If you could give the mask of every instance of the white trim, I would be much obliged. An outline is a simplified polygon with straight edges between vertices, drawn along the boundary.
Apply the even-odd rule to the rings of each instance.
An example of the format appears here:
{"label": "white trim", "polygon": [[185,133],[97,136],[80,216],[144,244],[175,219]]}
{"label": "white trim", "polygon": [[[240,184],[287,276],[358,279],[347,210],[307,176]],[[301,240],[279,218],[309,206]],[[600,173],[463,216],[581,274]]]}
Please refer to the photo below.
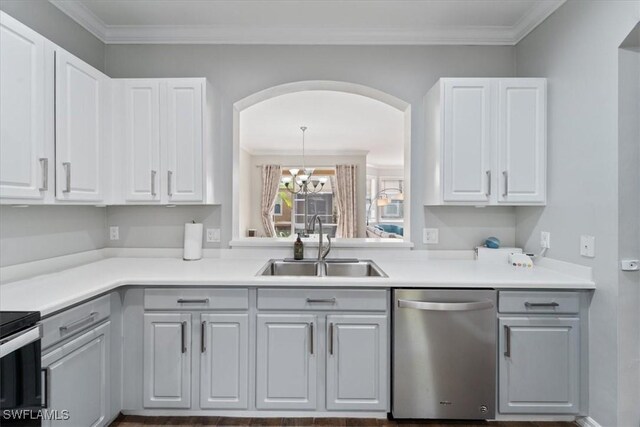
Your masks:
{"label": "white trim", "polygon": [[331,411],[281,411],[259,410],[186,410],[164,409],[144,409],[142,410],[121,410],[122,414],[126,415],[143,416],[170,416],[174,417],[189,416],[212,416],[229,417],[252,418],[333,418],[337,417],[346,418],[364,418],[387,419],[387,412],[374,412],[368,411],[364,412],[358,411]]}
{"label": "white trim", "polygon": [[584,427],[601,427],[601,425],[592,418],[590,417],[577,417],[575,421],[579,426]]}
{"label": "white trim", "polygon": [[[370,152],[367,150],[343,150],[339,149],[329,150],[307,150],[305,152],[305,156],[365,156]],[[294,155],[290,149],[274,149],[270,150],[268,149],[260,149],[256,150],[245,147],[240,147],[252,156],[288,156],[301,157],[301,153],[294,153]]]}
{"label": "white trim", "polygon": [[275,28],[271,27],[253,28],[191,25],[187,26],[165,25],[107,25],[80,1],[74,0],[48,0],[53,4],[106,44],[247,44],[320,45],[515,45],[532,30],[562,5],[566,0],[552,0],[538,1],[519,22],[512,26],[461,26],[425,28],[420,30],[399,28],[372,28],[355,30],[350,28],[332,28],[330,32],[325,28]]}

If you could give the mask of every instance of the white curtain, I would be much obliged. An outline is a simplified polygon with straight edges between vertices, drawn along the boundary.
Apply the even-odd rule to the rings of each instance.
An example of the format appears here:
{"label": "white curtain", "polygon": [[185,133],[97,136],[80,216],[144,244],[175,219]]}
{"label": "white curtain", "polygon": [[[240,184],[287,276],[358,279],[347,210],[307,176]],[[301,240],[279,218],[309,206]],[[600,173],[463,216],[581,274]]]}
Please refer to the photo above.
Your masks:
{"label": "white curtain", "polygon": [[357,176],[356,165],[336,165],[335,193],[338,217],[336,237],[347,238],[352,238],[357,236]]}
{"label": "white curtain", "polygon": [[281,169],[280,165],[263,165],[262,170],[262,186],[261,209],[261,216],[266,237],[276,237],[275,225],[273,219],[273,214],[276,198],[278,194],[281,176]]}

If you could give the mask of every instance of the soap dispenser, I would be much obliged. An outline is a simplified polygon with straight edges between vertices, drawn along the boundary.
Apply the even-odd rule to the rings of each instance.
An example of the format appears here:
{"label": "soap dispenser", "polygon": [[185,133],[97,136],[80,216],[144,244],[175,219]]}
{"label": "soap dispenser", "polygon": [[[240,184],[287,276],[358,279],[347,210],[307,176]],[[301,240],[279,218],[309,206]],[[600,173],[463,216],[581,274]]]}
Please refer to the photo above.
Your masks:
{"label": "soap dispenser", "polygon": [[297,260],[302,260],[304,257],[304,245],[301,239],[300,233],[298,233],[297,238],[294,244],[294,259]]}

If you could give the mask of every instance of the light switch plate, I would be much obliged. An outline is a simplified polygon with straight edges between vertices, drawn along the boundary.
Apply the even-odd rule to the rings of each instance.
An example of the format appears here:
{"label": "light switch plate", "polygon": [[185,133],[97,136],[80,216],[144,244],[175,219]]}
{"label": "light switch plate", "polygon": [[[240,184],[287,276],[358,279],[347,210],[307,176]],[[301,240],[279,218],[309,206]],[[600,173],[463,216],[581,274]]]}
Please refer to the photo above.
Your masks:
{"label": "light switch plate", "polygon": [[595,257],[595,237],[587,235],[582,235],[580,239],[580,254],[585,257],[589,257],[591,258]]}
{"label": "light switch plate", "polygon": [[540,237],[540,247],[543,248],[549,249],[550,247],[550,232],[542,231]]}
{"label": "light switch plate", "polygon": [[208,228],[206,231],[206,241],[209,243],[215,243],[220,242],[220,229],[214,228]]}
{"label": "light switch plate", "polygon": [[117,226],[110,226],[109,230],[109,234],[110,240],[114,241],[115,240],[119,240],[119,227]]}
{"label": "light switch plate", "polygon": [[439,230],[436,228],[424,228],[423,231],[423,243],[426,244],[438,244],[439,242]]}

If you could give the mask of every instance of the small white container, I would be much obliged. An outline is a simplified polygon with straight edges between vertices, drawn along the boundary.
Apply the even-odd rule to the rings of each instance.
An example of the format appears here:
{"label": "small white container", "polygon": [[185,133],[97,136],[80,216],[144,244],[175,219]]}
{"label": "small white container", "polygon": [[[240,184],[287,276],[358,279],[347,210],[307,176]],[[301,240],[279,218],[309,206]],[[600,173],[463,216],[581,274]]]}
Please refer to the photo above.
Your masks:
{"label": "small white container", "polygon": [[521,253],[523,252],[521,248],[509,247],[503,247],[495,249],[482,246],[475,248],[475,252],[476,260],[482,262],[492,263],[501,264],[499,263],[505,264],[509,262],[509,258],[510,254],[515,253]]}

